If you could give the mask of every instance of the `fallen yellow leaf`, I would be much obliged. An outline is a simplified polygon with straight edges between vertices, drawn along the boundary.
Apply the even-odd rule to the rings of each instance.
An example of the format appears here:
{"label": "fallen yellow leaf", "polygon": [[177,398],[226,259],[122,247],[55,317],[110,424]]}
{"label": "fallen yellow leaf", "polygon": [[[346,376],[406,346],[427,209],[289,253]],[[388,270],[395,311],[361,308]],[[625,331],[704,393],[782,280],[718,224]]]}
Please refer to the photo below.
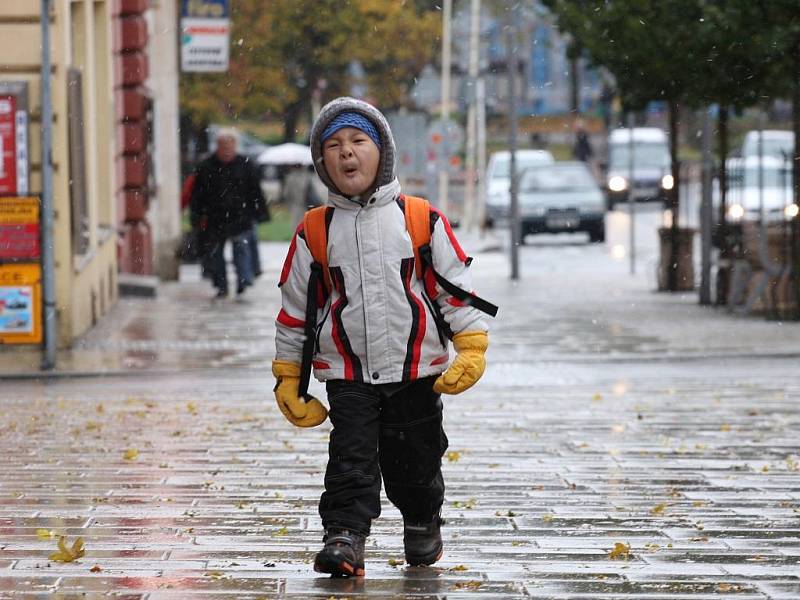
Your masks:
{"label": "fallen yellow leaf", "polygon": [[66,538],[63,536],[59,536],[58,545],[59,550],[52,553],[49,557],[50,560],[58,562],[72,562],[84,556],[85,552],[83,546],[83,540],[80,536],[76,539],[71,548],[68,548],[66,544]]}
{"label": "fallen yellow leaf", "polygon": [[464,582],[458,582],[451,586],[451,589],[456,590],[464,589],[471,590],[477,590],[482,586],[483,582],[476,580]]}
{"label": "fallen yellow leaf", "polygon": [[616,542],[614,547],[609,553],[609,559],[624,559],[626,560],[632,557],[630,544],[620,542]]}
{"label": "fallen yellow leaf", "polygon": [[461,457],[461,452],[459,451],[448,451],[446,454],[446,458],[447,458],[449,462],[457,462]]}
{"label": "fallen yellow leaf", "polygon": [[209,571],[204,574],[205,577],[208,577],[216,580],[225,579],[229,577],[223,572],[221,571]]}
{"label": "fallen yellow leaf", "polygon": [[650,510],[650,514],[656,515],[660,515],[663,514],[668,504],[664,503],[660,503],[654,507]]}
{"label": "fallen yellow leaf", "polygon": [[592,401],[593,401],[597,402],[602,401],[603,398],[601,394],[599,393],[595,393],[592,397]]}
{"label": "fallen yellow leaf", "polygon": [[47,540],[55,538],[57,536],[53,530],[41,529],[37,529],[36,532],[37,537],[42,540]]}
{"label": "fallen yellow leaf", "polygon": [[123,455],[124,460],[135,460],[138,456],[139,452],[135,449],[127,449]]}
{"label": "fallen yellow leaf", "polygon": [[467,571],[468,567],[462,564],[454,566],[448,569],[450,571]]}

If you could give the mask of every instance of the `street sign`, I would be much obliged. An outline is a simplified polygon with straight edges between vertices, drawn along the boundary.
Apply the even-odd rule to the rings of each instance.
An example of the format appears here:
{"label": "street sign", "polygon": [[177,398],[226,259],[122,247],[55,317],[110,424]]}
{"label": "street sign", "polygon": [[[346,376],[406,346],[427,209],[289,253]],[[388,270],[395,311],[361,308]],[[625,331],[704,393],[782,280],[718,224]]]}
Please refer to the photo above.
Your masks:
{"label": "street sign", "polygon": [[182,0],[181,27],[182,32],[181,45],[181,69],[185,72],[223,72],[229,69],[230,25],[228,0]]}
{"label": "street sign", "polygon": [[0,344],[36,344],[42,341],[41,327],[41,267],[37,264],[0,264]]}
{"label": "street sign", "polygon": [[28,161],[28,139],[27,82],[0,82],[0,195],[23,195],[28,193],[29,166]]}
{"label": "street sign", "polygon": [[39,262],[41,250],[39,216],[41,211],[38,197],[0,197],[0,262]]}
{"label": "street sign", "polygon": [[427,131],[427,157],[430,162],[435,162],[438,169],[446,169],[452,172],[458,172],[461,167],[460,151],[464,142],[464,128],[452,120],[437,119],[430,124]]}

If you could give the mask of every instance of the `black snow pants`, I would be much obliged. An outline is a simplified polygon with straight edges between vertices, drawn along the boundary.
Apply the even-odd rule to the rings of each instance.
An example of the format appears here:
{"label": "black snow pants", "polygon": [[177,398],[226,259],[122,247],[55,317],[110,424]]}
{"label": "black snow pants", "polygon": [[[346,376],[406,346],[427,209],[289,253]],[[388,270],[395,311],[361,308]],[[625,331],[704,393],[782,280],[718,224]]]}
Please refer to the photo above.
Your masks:
{"label": "black snow pants", "polygon": [[439,394],[432,389],[436,377],[427,377],[410,383],[398,389],[393,385],[377,385],[339,380],[326,382],[332,429],[329,445],[329,457],[319,509],[324,528],[339,526],[368,536],[372,520],[381,514],[380,493],[382,474],[388,498],[400,511],[407,522],[430,522],[439,511],[444,499],[444,483],[441,470],[441,459],[449,443],[442,427],[442,402]]}

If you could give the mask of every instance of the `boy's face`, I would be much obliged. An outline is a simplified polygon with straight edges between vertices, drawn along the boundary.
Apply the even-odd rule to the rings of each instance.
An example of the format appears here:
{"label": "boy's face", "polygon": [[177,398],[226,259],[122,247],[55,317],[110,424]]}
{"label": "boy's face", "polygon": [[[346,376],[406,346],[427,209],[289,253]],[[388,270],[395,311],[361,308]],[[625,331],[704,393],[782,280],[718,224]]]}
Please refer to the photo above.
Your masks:
{"label": "boy's face", "polygon": [[337,131],[323,143],[322,150],[324,165],[329,176],[338,189],[346,196],[354,196],[362,194],[371,187],[376,178],[381,152],[369,136],[361,130],[350,127],[345,127]]}

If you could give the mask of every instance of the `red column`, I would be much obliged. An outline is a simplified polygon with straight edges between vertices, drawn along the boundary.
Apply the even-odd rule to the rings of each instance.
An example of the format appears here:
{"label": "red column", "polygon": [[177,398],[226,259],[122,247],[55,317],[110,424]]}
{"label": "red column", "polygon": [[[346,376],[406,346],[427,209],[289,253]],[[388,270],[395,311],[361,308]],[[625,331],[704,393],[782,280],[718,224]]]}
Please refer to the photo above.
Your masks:
{"label": "red column", "polygon": [[153,258],[151,229],[146,217],[150,201],[149,180],[151,161],[148,144],[149,136],[148,111],[151,101],[144,86],[148,76],[148,57],[146,52],[148,41],[147,25],[144,14],[148,7],[148,0],[117,0],[114,13],[114,63],[117,130],[117,146],[116,167],[119,186],[117,192],[118,223],[120,238],[118,255],[120,271],[137,274],[153,274]]}

